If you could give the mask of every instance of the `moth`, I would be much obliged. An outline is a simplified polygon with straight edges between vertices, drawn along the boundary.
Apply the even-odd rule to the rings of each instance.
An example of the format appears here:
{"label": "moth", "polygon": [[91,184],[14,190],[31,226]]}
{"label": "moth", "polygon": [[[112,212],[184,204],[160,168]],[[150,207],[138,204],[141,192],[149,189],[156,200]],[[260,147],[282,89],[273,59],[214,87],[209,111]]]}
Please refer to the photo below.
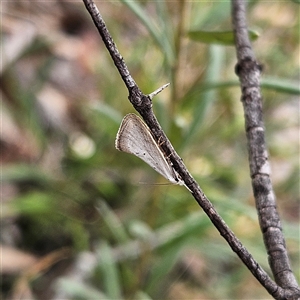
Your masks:
{"label": "moth", "polygon": [[125,116],[122,121],[116,137],[115,146],[117,150],[135,155],[141,159],[172,183],[175,184],[184,185],[183,181],[179,177],[179,176],[168,161],[163,153],[154,139],[150,130],[146,124],[136,115],[131,113]]}

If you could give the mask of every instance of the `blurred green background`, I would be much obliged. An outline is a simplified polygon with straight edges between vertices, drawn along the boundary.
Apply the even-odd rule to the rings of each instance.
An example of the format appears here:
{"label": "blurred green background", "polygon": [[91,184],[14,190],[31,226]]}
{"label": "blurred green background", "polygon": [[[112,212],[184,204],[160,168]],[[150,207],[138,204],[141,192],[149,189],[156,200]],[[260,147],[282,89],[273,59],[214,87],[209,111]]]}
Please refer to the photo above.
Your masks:
{"label": "blurred green background", "polygon": [[[167,184],[165,179],[136,157],[114,149],[115,136],[123,116],[134,111],[127,98],[128,94],[82,2],[33,2],[13,1],[2,3],[1,128],[2,167],[1,203],[2,299],[271,299],[270,295],[264,290],[232,252],[185,188]],[[172,85],[153,99],[154,111],[167,135],[192,174],[221,215],[258,262],[269,272],[267,258],[258,224],[250,181],[240,88],[234,70],[236,56],[230,35],[219,32],[231,30],[230,2],[150,1],[141,2],[124,0],[96,3],[133,77],[144,93],[150,93],[167,82]],[[257,59],[263,64],[262,89],[264,100],[264,117],[272,171],[272,178],[289,254],[295,274],[299,280],[299,11],[299,5],[291,1],[253,1],[249,4],[248,22]]]}

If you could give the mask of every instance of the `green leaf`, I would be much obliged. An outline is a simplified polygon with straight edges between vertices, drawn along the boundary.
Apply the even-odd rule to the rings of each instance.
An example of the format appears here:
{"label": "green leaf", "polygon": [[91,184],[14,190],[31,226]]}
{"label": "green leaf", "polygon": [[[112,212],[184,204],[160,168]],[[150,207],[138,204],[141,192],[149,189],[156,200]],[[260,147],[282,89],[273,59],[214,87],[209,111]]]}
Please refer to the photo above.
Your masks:
{"label": "green leaf", "polygon": [[[300,89],[299,85],[294,81],[288,80],[283,78],[279,78],[263,77],[260,84],[261,88],[272,90],[277,92],[289,94],[294,95],[300,95]],[[186,102],[190,99],[208,90],[226,88],[237,87],[241,86],[238,80],[229,80],[227,81],[216,81],[206,82],[203,84],[192,87],[184,97],[183,103],[184,102],[188,103]]]}
{"label": "green leaf", "polygon": [[[282,78],[262,77],[260,86],[265,89],[273,90],[277,92],[289,94],[294,95],[300,95],[300,89],[299,85],[294,81],[289,80]],[[233,80],[229,81],[217,81],[205,82],[204,84],[195,86],[185,95],[184,100],[186,100],[192,97],[195,97],[203,92],[207,90],[214,89],[226,88],[235,87],[239,87],[240,84],[238,80]]]}
{"label": "green leaf", "polygon": [[163,52],[165,55],[165,57],[170,65],[171,65],[175,58],[174,55],[174,51],[173,47],[166,37],[164,33],[160,29],[157,23],[142,7],[139,3],[139,2],[128,0],[119,0],[124,4],[135,14],[145,27],[154,40]]}
{"label": "green leaf", "polygon": [[[234,45],[234,36],[233,31],[206,31],[196,30],[194,31],[189,31],[188,33],[188,37],[193,40],[196,41],[209,44],[233,45]],[[250,39],[250,40],[255,41],[259,36],[259,35],[256,31],[250,30],[248,32]]]}
{"label": "green leaf", "polygon": [[103,282],[104,288],[106,293],[110,299],[122,299],[121,294],[121,283],[119,279],[119,273],[117,265],[112,255],[112,250],[111,248],[106,241],[102,241],[100,245],[98,252],[99,262],[99,266],[103,275]]}
{"label": "green leaf", "polygon": [[105,300],[109,300],[110,298],[99,290],[94,288],[90,284],[81,282],[80,281],[67,278],[63,277],[58,280],[55,285],[55,289],[61,292],[62,291],[64,295],[69,297],[69,299],[92,299]]}
{"label": "green leaf", "polygon": [[268,77],[270,78],[263,78],[261,82],[261,87],[268,89],[275,90],[275,91],[289,94],[300,95],[300,90],[299,83],[289,80],[281,78],[272,78]]}
{"label": "green leaf", "polygon": [[168,278],[167,274],[168,275],[178,261],[183,245],[180,246],[182,247],[173,247],[169,249],[164,253],[163,258],[160,258],[156,259],[155,263],[151,266],[151,270],[149,273],[149,277],[147,281],[146,292],[150,294],[152,294],[160,288],[163,283],[165,283],[166,278]]}
{"label": "green leaf", "polygon": [[12,183],[23,181],[33,181],[42,185],[47,184],[45,183],[51,179],[49,175],[51,174],[47,174],[42,171],[34,165],[27,164],[23,163],[18,164],[16,163],[17,164],[13,164],[7,165],[2,167],[2,182],[14,182]]}
{"label": "green leaf", "polygon": [[20,196],[10,203],[9,208],[7,208],[9,212],[14,214],[31,215],[40,216],[55,212],[56,207],[52,195],[36,191]]}
{"label": "green leaf", "polygon": [[97,208],[102,217],[104,222],[110,230],[112,235],[116,241],[120,243],[124,243],[128,241],[130,239],[129,238],[123,225],[120,219],[119,218],[109,206],[103,201],[99,201],[99,205]]}
{"label": "green leaf", "polygon": [[[195,134],[198,133],[201,128],[203,123],[205,122],[205,118],[207,114],[212,106],[216,98],[216,90],[209,90],[202,94],[200,99],[199,95],[195,95],[197,99],[197,104],[193,111],[193,118],[191,122],[187,131],[186,132],[181,145],[181,149],[185,148],[192,139]],[[223,47],[217,46],[210,46],[210,56],[209,60],[211,62],[208,67],[205,76],[205,81],[208,82],[215,81],[219,81],[221,72],[222,63],[224,58]]]}
{"label": "green leaf", "polygon": [[142,291],[138,291],[135,295],[133,299],[140,300],[150,300],[152,299],[149,295]]}

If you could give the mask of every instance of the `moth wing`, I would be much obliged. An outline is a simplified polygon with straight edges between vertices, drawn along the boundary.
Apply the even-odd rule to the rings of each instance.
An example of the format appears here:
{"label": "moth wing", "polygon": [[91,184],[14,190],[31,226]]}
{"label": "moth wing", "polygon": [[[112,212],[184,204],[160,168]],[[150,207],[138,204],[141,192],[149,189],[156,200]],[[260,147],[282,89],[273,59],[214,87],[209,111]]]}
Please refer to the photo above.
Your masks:
{"label": "moth wing", "polygon": [[118,150],[132,154],[140,158],[172,183],[178,184],[179,182],[175,173],[173,169],[167,162],[162,152],[159,148],[150,131],[148,128],[140,118],[134,114],[128,114],[123,119],[117,134],[115,145]]}

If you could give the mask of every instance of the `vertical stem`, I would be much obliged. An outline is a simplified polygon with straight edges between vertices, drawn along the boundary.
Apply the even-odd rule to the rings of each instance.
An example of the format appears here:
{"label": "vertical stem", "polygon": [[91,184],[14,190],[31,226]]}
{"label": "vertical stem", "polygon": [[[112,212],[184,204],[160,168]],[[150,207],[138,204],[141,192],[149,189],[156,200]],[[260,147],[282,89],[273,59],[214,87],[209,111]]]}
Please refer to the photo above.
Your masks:
{"label": "vertical stem", "polygon": [[178,5],[178,19],[176,31],[176,34],[174,38],[175,50],[175,57],[174,64],[172,67],[172,81],[173,83],[171,87],[171,113],[173,114],[175,110],[175,106],[179,97],[179,89],[178,74],[180,67],[180,59],[182,47],[182,43],[184,28],[185,12],[186,4],[186,0],[179,0]]}
{"label": "vertical stem", "polygon": [[291,269],[287,253],[279,215],[277,211],[275,193],[274,193],[270,176],[270,167],[268,157],[268,153],[265,140],[265,131],[263,119],[262,102],[262,97],[260,89],[260,79],[261,67],[257,62],[248,35],[248,31],[246,21],[246,0],[232,0],[232,16],[238,62],[236,68],[236,72],[239,77],[241,86],[242,94],[241,99],[244,109],[246,135],[248,143],[248,150],[251,180],[252,180],[252,186],[258,212],[259,221],[268,255],[269,263],[276,282],[278,285],[287,290],[298,290],[298,285]]}

